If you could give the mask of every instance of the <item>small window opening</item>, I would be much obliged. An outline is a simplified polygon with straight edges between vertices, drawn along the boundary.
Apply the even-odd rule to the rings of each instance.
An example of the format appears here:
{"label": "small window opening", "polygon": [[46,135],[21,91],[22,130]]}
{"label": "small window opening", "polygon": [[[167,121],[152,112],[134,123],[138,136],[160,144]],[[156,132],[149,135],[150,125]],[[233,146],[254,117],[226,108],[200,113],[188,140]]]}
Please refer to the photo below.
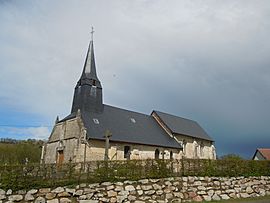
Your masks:
{"label": "small window opening", "polygon": [[159,149],[156,149],[155,152],[155,159],[159,159],[160,152]]}
{"label": "small window opening", "polygon": [[186,148],[187,144],[186,140],[183,140],[182,144],[183,150],[183,154],[186,154]]}
{"label": "small window opening", "polygon": [[124,158],[128,159],[129,161],[130,157],[131,151],[130,149],[130,146],[124,146]]}
{"label": "small window opening", "polygon": [[199,149],[198,145],[195,146],[194,157],[197,158],[199,157]]}
{"label": "small window opening", "polygon": [[200,148],[200,156],[203,157],[204,157],[204,145],[205,144],[201,143]]}
{"label": "small window opening", "polygon": [[134,118],[130,118],[130,119],[132,123],[136,123],[136,120]]}
{"label": "small window opening", "polygon": [[93,85],[96,86],[96,80],[93,80]]}
{"label": "small window opening", "polygon": [[97,118],[93,118],[93,122],[96,124],[99,124],[99,120]]}
{"label": "small window opening", "polygon": [[173,159],[173,153],[174,152],[170,151],[170,159]]}

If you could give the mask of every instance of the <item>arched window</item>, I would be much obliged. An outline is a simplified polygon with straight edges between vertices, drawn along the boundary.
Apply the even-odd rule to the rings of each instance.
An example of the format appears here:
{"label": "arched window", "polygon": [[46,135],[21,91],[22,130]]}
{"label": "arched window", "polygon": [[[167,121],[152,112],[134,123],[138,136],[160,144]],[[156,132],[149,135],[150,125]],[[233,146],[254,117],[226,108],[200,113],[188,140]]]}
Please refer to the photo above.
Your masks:
{"label": "arched window", "polygon": [[61,139],[58,144],[58,147],[61,148],[63,147],[63,141]]}
{"label": "arched window", "polygon": [[196,141],[194,140],[193,144],[194,146],[194,158],[198,158],[199,156],[199,147]]}
{"label": "arched window", "polygon": [[186,155],[186,147],[187,143],[186,140],[183,140],[182,143],[183,150],[183,154]]}
{"label": "arched window", "polygon": [[204,146],[203,142],[201,142],[200,147],[200,156],[203,157],[204,157]]}
{"label": "arched window", "polygon": [[156,149],[155,152],[155,159],[159,159],[159,155],[160,153],[159,149]]}

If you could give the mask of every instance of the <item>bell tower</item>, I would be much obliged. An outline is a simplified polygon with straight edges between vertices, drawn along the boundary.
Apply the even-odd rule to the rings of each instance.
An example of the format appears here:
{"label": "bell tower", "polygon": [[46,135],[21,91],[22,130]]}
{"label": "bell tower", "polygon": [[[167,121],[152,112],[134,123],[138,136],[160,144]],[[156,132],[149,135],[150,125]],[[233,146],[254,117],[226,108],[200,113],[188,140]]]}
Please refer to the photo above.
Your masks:
{"label": "bell tower", "polygon": [[103,111],[102,87],[97,75],[96,70],[94,52],[93,39],[93,35],[94,31],[92,26],[91,37],[91,41],[90,41],[85,61],[82,73],[80,78],[78,81],[74,91],[74,94],[72,106],[71,113],[77,112],[79,108],[81,112],[94,112],[98,113]]}

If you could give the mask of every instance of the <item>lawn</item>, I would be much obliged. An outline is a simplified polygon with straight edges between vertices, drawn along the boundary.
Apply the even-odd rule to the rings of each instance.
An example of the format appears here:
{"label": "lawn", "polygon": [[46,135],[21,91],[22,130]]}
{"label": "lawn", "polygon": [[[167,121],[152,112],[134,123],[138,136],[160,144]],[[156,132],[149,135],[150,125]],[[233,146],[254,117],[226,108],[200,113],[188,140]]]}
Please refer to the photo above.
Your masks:
{"label": "lawn", "polygon": [[251,203],[268,203],[268,202],[270,203],[270,196],[264,196],[264,197],[248,198],[242,199],[226,200],[214,201],[209,202],[211,203],[246,203],[244,202]]}

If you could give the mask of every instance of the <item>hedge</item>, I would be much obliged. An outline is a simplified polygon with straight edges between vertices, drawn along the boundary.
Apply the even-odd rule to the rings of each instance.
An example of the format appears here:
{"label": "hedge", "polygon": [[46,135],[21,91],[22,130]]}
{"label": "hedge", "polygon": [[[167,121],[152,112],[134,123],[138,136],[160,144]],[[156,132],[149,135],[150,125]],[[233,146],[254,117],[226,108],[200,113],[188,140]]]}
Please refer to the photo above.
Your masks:
{"label": "hedge", "polygon": [[0,165],[0,188],[5,189],[11,189],[15,190],[42,187],[51,187],[64,185],[79,184],[83,182],[88,183],[111,181],[136,180],[146,178],[159,178],[179,176],[208,176],[231,177],[243,176],[247,177],[252,176],[270,176],[270,161],[233,160],[215,160],[183,159],[181,160],[140,160],[118,161],[93,161],[85,163],[69,163],[58,166],[54,164],[37,164],[15,165]]}

